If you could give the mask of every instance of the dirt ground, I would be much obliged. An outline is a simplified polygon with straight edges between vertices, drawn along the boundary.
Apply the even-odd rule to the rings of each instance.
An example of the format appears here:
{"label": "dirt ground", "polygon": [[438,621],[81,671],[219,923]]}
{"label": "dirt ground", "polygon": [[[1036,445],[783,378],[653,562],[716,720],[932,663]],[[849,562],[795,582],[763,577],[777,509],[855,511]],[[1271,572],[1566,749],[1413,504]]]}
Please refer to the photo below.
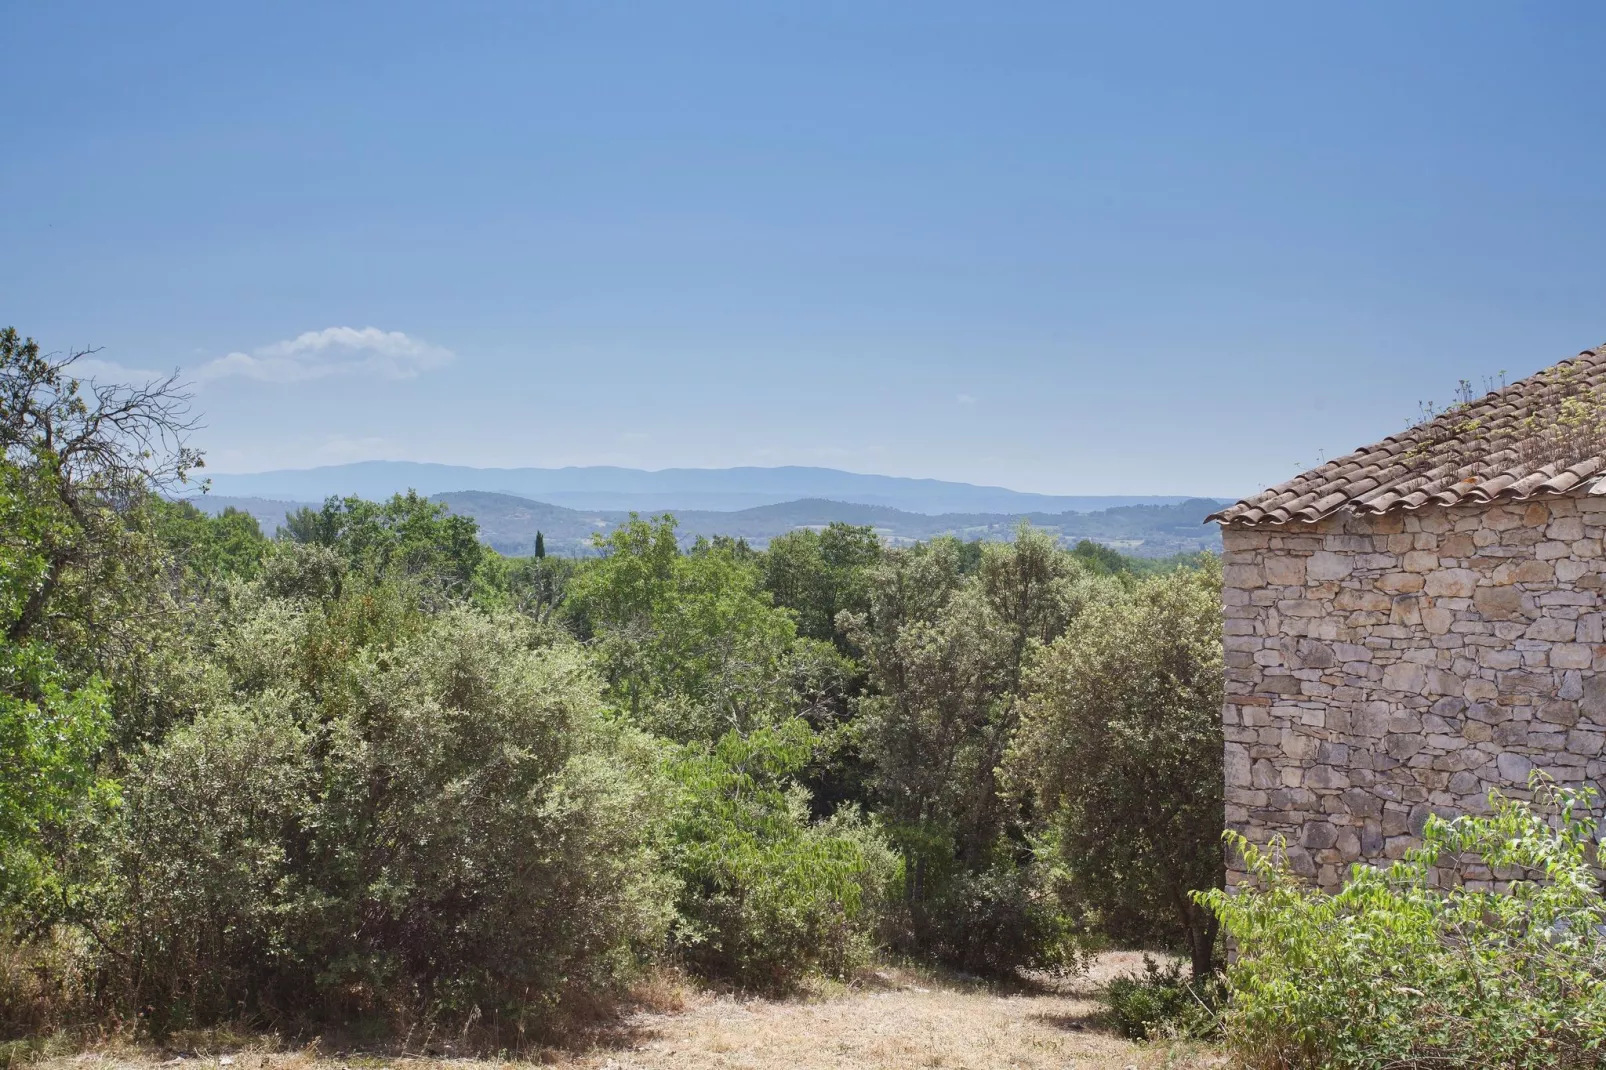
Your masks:
{"label": "dirt ground", "polygon": [[[1101,1028],[1089,989],[1108,977],[1140,968],[1141,955],[1118,953],[1102,956],[1089,976],[1055,990],[1007,991],[967,980],[896,968],[872,970],[853,984],[805,998],[769,1001],[683,989],[660,997],[658,1010],[638,1011],[579,1047],[532,1053],[521,1060],[569,1070],[864,1070],[888,1068],[952,1068],[956,1070],[1124,1070],[1128,1068],[1189,1070],[1223,1066],[1222,1058],[1206,1047],[1131,1043]],[[83,1052],[43,1061],[40,1070],[200,1070],[220,1067],[245,1070],[483,1070],[509,1065],[495,1060],[431,1058],[317,1051],[203,1050],[181,1053],[122,1048]]]}

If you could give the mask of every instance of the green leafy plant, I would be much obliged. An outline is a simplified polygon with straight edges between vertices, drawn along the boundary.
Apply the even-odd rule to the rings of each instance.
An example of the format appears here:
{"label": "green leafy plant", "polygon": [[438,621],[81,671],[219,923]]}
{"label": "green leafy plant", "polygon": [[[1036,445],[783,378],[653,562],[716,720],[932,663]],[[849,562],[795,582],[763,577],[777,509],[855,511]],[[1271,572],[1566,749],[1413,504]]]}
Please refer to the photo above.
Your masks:
{"label": "green leafy plant", "polygon": [[1385,869],[1357,865],[1344,889],[1331,895],[1304,885],[1289,871],[1278,843],[1264,850],[1230,834],[1231,847],[1241,853],[1253,878],[1233,894],[1214,889],[1199,897],[1219,915],[1239,951],[1226,973],[1232,995],[1223,1022],[1231,1051],[1250,1068],[1511,1068],[1515,1070],[1598,1067],[1606,1060],[1606,912],[1596,868],[1599,860],[1588,807],[1594,792],[1563,789],[1538,774],[1530,781],[1535,803],[1491,794],[1491,815],[1428,820],[1423,845]]}
{"label": "green leafy plant", "polygon": [[791,779],[812,757],[816,738],[805,722],[796,718],[744,735],[732,731],[713,744],[691,744],[676,748],[667,766],[680,795],[670,827],[669,859],[680,884],[675,941],[685,959],[702,973],[757,989],[778,990],[792,986],[811,970],[840,976],[864,961],[873,948],[884,892],[894,869],[891,853],[877,831],[850,812],[826,822],[810,823],[806,793]]}
{"label": "green leafy plant", "polygon": [[1174,960],[1162,965],[1152,957],[1145,955],[1143,974],[1121,976],[1111,980],[1099,994],[1110,1022],[1123,1035],[1133,1039],[1205,1039],[1221,1031],[1217,1008],[1225,1001],[1225,987],[1218,975],[1196,980],[1184,978],[1182,961]]}

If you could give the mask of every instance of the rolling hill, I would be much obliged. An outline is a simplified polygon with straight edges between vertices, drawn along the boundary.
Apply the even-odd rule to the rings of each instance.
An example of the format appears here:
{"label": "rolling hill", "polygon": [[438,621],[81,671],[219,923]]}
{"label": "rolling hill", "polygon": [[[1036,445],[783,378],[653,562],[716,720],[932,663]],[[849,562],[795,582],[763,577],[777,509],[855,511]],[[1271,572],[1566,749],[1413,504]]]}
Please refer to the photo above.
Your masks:
{"label": "rolling hill", "polygon": [[640,470],[604,466],[557,468],[482,468],[389,461],[373,461],[310,469],[211,475],[213,493],[223,496],[318,502],[330,495],[383,498],[410,488],[429,495],[470,490],[500,493],[585,511],[731,511],[817,499],[849,504],[885,506],[912,513],[941,514],[955,513],[998,514],[1085,512],[1134,505],[1169,505],[1187,501],[1186,496],[1081,496],[1047,495],[940,480],[882,476],[811,467]]}
{"label": "rolling hill", "polygon": [[[684,509],[675,511],[681,537],[687,543],[700,536],[726,535],[743,538],[759,548],[778,535],[799,528],[825,526],[834,521],[871,526],[891,544],[900,545],[949,533],[967,539],[1008,539],[1021,519],[1054,532],[1068,545],[1086,537],[1140,557],[1220,548],[1219,533],[1213,525],[1203,525],[1203,518],[1223,503],[1217,499],[1187,499],[1169,504],[1124,505],[1095,511],[952,512],[932,515],[878,505],[809,498],[731,511]],[[485,543],[506,554],[529,554],[537,531],[541,531],[549,553],[588,554],[592,533],[606,533],[629,517],[628,511],[576,509],[502,493],[479,491],[455,491],[431,495],[458,514],[475,517]],[[191,500],[213,514],[231,506],[254,514],[268,531],[274,530],[287,512],[317,502],[213,495]]]}

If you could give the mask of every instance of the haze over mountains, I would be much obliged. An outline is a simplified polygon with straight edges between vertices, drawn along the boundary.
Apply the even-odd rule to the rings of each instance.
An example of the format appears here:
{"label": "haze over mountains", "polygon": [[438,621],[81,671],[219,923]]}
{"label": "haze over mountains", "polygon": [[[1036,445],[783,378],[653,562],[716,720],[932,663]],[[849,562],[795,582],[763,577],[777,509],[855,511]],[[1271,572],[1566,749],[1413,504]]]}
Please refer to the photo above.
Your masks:
{"label": "haze over mountains", "polygon": [[[397,462],[370,462],[319,469],[213,477],[213,492],[195,501],[210,513],[232,507],[253,513],[268,532],[277,528],[286,514],[307,505],[316,509],[326,496],[354,494],[377,500],[411,487],[478,521],[483,540],[503,554],[529,554],[539,530],[550,553],[589,553],[591,536],[626,522],[630,513],[674,512],[684,541],[720,535],[744,538],[759,548],[778,535],[800,527],[822,527],[836,521],[873,527],[885,540],[898,545],[949,533],[963,538],[1006,539],[1022,519],[1057,533],[1067,545],[1086,537],[1143,557],[1219,548],[1219,532],[1201,522],[1223,499],[1170,496],[1049,496],[950,482],[864,475],[814,468],[639,471],[619,468],[479,469]],[[535,488],[518,493],[499,489],[509,486]]]}
{"label": "haze over mountains", "polygon": [[214,495],[317,502],[332,494],[382,498],[410,488],[427,495],[470,490],[500,493],[576,509],[641,511],[736,510],[808,499],[890,507],[914,514],[970,513],[1085,512],[1123,506],[1175,504],[1187,500],[1187,495],[1083,496],[1044,495],[947,481],[863,474],[816,467],[800,467],[644,470],[602,466],[556,468],[484,468],[395,461],[371,461],[309,469],[210,475]]}

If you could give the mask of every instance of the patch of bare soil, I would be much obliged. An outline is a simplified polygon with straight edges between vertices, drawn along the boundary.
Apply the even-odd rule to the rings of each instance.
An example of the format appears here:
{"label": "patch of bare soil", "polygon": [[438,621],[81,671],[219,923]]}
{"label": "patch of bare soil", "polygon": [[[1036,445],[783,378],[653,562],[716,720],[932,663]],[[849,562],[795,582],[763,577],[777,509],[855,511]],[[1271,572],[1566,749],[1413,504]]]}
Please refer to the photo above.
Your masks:
{"label": "patch of bare soil", "polygon": [[[855,983],[804,998],[768,1000],[688,990],[678,999],[654,1000],[663,1009],[633,1013],[579,1048],[531,1054],[528,1060],[568,1070],[881,1070],[885,1068],[951,1068],[955,1070],[1128,1070],[1189,1070],[1223,1066],[1223,1059],[1207,1046],[1136,1045],[1101,1028],[1091,988],[1112,976],[1142,968],[1140,955],[1103,955],[1090,975],[1065,986],[1006,989],[917,970],[886,968],[868,972]],[[42,1070],[204,1070],[221,1067],[243,1070],[483,1070],[510,1064],[501,1061],[266,1051],[196,1053],[176,1062],[173,1055],[137,1049],[92,1051],[45,1061]]]}

